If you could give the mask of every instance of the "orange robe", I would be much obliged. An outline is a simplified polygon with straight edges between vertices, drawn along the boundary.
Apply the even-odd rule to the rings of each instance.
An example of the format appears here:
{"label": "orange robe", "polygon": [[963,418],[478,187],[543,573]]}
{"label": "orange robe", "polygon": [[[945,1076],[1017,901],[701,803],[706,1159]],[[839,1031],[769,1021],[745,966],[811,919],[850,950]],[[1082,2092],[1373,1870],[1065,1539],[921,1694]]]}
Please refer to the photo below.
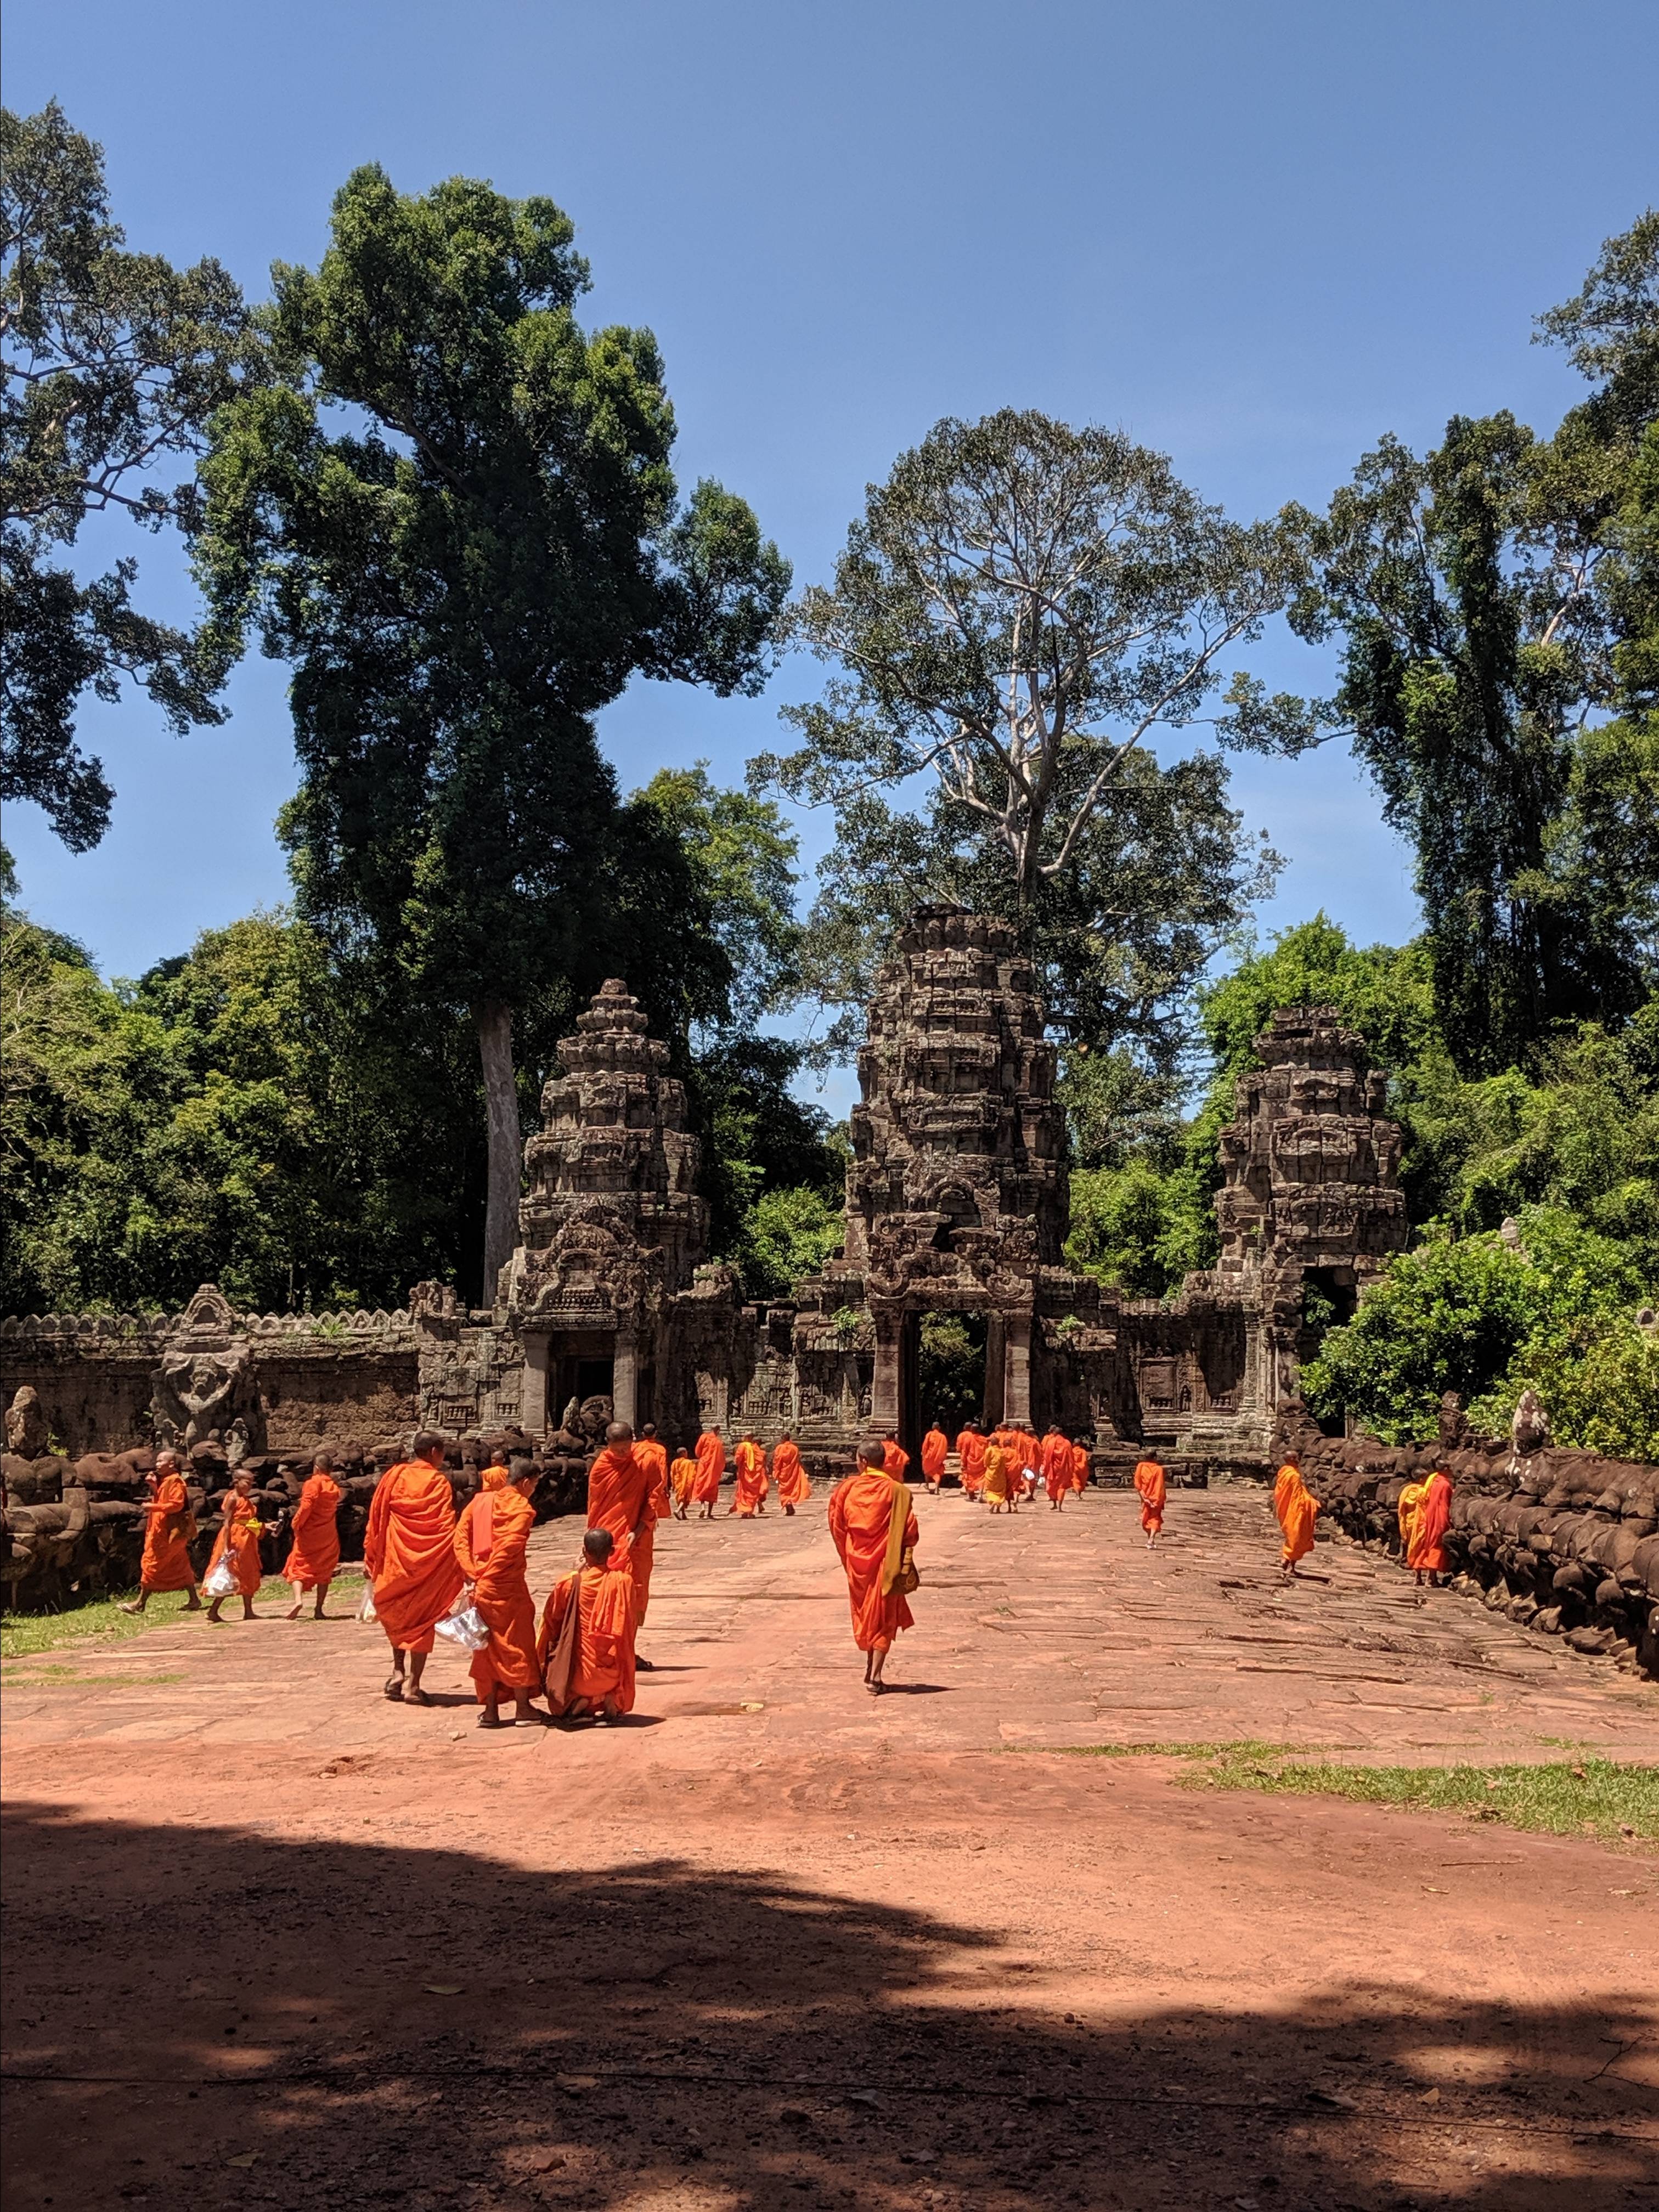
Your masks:
{"label": "orange robe", "polygon": [[941,1482],[945,1473],[948,1449],[948,1440],[944,1433],[936,1426],[928,1431],[921,1441],[921,1468],[925,1481],[936,1486]]}
{"label": "orange robe", "polygon": [[1072,1486],[1072,1449],[1069,1441],[1057,1431],[1051,1431],[1043,1439],[1040,1447],[1040,1463],[1045,1488],[1051,1501],[1070,1492]]}
{"label": "orange robe", "polygon": [[510,1484],[476,1495],[461,1516],[454,1534],[453,1552],[463,1577],[473,1585],[473,1604],[490,1630],[489,1645],[472,1656],[470,1672],[480,1705],[501,1692],[534,1690],[541,1681],[535,1613],[526,1577],[526,1547],[535,1516],[532,1504]]}
{"label": "orange robe", "polygon": [[896,1632],[915,1625],[905,1595],[888,1584],[894,1515],[905,1516],[902,1546],[914,1547],[919,1532],[905,1485],[868,1469],[845,1479],[832,1491],[828,1507],[828,1525],[848,1577],[854,1643],[863,1651],[890,1650]]}
{"label": "orange robe", "polygon": [[631,1580],[625,1568],[602,1570],[587,1563],[555,1585],[544,1613],[538,1644],[538,1661],[544,1669],[558,1641],[573,1595],[579,1606],[575,1656],[564,1699],[556,1705],[550,1692],[549,1710],[560,1716],[580,1700],[595,1708],[609,1698],[621,1712],[632,1711],[635,1698],[635,1625]]}
{"label": "orange robe", "polygon": [[1274,1496],[1274,1511],[1283,1534],[1283,1563],[1292,1565],[1313,1549],[1314,1525],[1320,1505],[1310,1492],[1298,1469],[1288,1464],[1281,1468],[1277,1477]]}
{"label": "orange robe", "polygon": [[964,1429],[957,1437],[957,1449],[960,1462],[963,1489],[970,1494],[976,1494],[983,1486],[986,1454],[988,1440],[976,1431]]}
{"label": "orange robe", "polygon": [[1076,1492],[1082,1494],[1088,1487],[1090,1468],[1090,1454],[1088,1449],[1081,1443],[1073,1443],[1072,1447],[1072,1486]]}
{"label": "orange robe", "polygon": [[674,1504],[683,1509],[693,1500],[697,1474],[697,1463],[694,1459],[681,1455],[672,1460],[670,1474]]}
{"label": "orange robe", "polygon": [[228,1544],[232,1549],[232,1567],[239,1595],[251,1598],[259,1589],[263,1573],[259,1552],[260,1523],[258,1506],[252,1501],[238,1499],[221,1524],[209,1562],[209,1574],[226,1553]]}
{"label": "orange robe", "polygon": [[373,1496],[364,1541],[364,1563],[373,1588],[376,1614],[393,1649],[424,1654],[433,1649],[434,1624],[448,1613],[465,1582],[454,1551],[455,1516],[453,1490],[447,1474],[422,1460],[397,1464],[382,1476]]}
{"label": "orange robe", "polygon": [[1413,1516],[1407,1564],[1415,1571],[1443,1572],[1448,1564],[1443,1540],[1449,1524],[1453,1486],[1443,1470],[1431,1474],[1417,1504]]}
{"label": "orange robe", "polygon": [[589,1472],[586,1526],[610,1529],[617,1546],[612,1572],[625,1566],[633,1582],[635,1626],[643,1623],[647,1613],[653,1554],[655,1513],[655,1469],[640,1458],[636,1447],[626,1445],[618,1448],[606,1447],[597,1456]]}
{"label": "orange robe", "polygon": [[1167,1491],[1166,1473],[1162,1465],[1154,1460],[1144,1458],[1134,1468],[1133,1483],[1141,1502],[1141,1527],[1150,1535],[1162,1530]]}
{"label": "orange robe", "polygon": [[799,1505],[811,1496],[811,1484],[804,1468],[799,1448],[792,1439],[785,1438],[775,1446],[773,1455],[772,1474],[777,1486],[780,1501],[783,1504]]}
{"label": "orange robe", "polygon": [[325,1587],[331,1581],[338,1565],[341,1549],[336,1516],[343,1494],[342,1486],[325,1473],[317,1472],[306,1480],[290,1524],[291,1547],[282,1570],[283,1578],[303,1589]]}
{"label": "orange robe", "polygon": [[666,1448],[657,1438],[636,1439],[634,1448],[635,1457],[651,1468],[653,1477],[653,1502],[655,1519],[667,1517],[671,1510],[668,1480],[669,1465]]}
{"label": "orange robe", "polygon": [[746,1440],[739,1442],[733,1451],[736,1478],[732,1506],[729,1510],[742,1517],[751,1517],[765,1502],[769,1486],[764,1451],[759,1444]]}
{"label": "orange robe", "polygon": [[982,1462],[983,1492],[988,1502],[1005,1503],[1008,1499],[1013,1478],[1013,1464],[1012,1454],[994,1437],[988,1443]]}
{"label": "orange robe", "polygon": [[884,1465],[888,1476],[896,1480],[902,1480],[909,1465],[909,1456],[896,1441],[890,1439],[884,1443]]}
{"label": "orange robe", "polygon": [[160,1479],[153,1498],[145,1505],[147,1518],[139,1585],[143,1591],[167,1591],[192,1589],[196,1581],[186,1533],[191,1520],[187,1488],[182,1477],[173,1473]]}
{"label": "orange robe", "polygon": [[726,1448],[722,1437],[709,1432],[699,1435],[695,1449],[697,1477],[693,1496],[697,1503],[705,1504],[716,1503],[726,1464]]}

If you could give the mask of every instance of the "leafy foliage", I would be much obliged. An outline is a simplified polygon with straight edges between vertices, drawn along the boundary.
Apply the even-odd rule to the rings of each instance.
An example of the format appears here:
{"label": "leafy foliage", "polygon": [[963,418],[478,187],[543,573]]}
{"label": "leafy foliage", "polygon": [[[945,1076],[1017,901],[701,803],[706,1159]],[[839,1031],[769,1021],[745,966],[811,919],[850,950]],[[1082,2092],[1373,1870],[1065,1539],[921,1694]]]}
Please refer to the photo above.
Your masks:
{"label": "leafy foliage", "polygon": [[[87,851],[104,836],[113,796],[99,761],[81,753],[75,740],[76,703],[88,690],[111,702],[120,696],[124,676],[141,684],[175,731],[224,719],[215,698],[228,666],[222,641],[156,623],[132,603],[138,564],[130,556],[88,583],[51,560],[52,547],[74,545],[88,516],[114,510],[152,532],[171,523],[191,531],[200,519],[197,491],[187,465],[202,448],[213,411],[261,373],[262,349],[237,285],[215,260],[178,271],[160,256],[131,253],[109,212],[100,148],[73,131],[55,101],[33,117],[0,109],[0,325],[4,335],[3,403],[0,407],[0,618],[8,638],[3,694],[0,696],[0,797],[38,803],[70,850]],[[169,462],[185,473],[170,485],[155,480]]]}

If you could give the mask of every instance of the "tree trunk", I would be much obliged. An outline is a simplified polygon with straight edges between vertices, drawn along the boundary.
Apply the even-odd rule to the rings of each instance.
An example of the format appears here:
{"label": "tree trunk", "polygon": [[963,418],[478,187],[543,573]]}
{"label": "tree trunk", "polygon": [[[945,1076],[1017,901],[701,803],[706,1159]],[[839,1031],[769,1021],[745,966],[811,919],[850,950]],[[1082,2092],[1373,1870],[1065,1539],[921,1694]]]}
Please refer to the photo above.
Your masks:
{"label": "tree trunk", "polygon": [[498,1273],[511,1258],[516,1241],[523,1153],[513,1056],[512,1011],[504,1002],[486,1002],[475,1010],[486,1103],[488,1144],[488,1189],[481,1303],[488,1307],[495,1302]]}

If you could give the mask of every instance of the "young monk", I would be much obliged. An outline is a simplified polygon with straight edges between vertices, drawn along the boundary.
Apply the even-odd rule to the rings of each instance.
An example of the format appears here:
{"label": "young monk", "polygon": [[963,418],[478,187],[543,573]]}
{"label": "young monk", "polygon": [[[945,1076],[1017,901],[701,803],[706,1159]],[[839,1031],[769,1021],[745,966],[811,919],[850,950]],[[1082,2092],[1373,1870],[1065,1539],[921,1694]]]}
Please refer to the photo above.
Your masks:
{"label": "young monk", "polygon": [[926,1486],[930,1494],[938,1495],[942,1486],[949,1447],[946,1436],[935,1421],[922,1438],[921,1455],[921,1469]]}
{"label": "young monk", "polygon": [[1166,1470],[1155,1458],[1146,1457],[1139,1462],[1133,1472],[1133,1486],[1139,1498],[1141,1526],[1147,1537],[1147,1550],[1152,1551],[1162,1529],[1167,1492]]}
{"label": "young monk", "polygon": [[855,1646],[866,1654],[865,1686],[873,1696],[884,1689],[884,1668],[896,1634],[915,1625],[902,1586],[919,1532],[906,1486],[885,1473],[884,1447],[870,1443],[860,1446],[858,1472],[842,1481],[830,1495],[828,1510],[829,1528],[847,1576]]}
{"label": "young monk", "polygon": [[456,1521],[453,1487],[445,1468],[446,1441],[434,1432],[420,1431],[413,1438],[411,1458],[391,1467],[381,1478],[373,1496],[364,1542],[364,1561],[379,1620],[393,1650],[393,1673],[383,1686],[386,1698],[427,1707],[432,1701],[421,1685],[425,1665],[433,1647],[435,1624],[449,1613],[465,1583],[453,1544]]}
{"label": "young monk", "polygon": [[883,1463],[885,1473],[895,1480],[903,1480],[909,1464],[909,1456],[898,1442],[896,1437],[890,1433],[884,1437],[882,1447]]}
{"label": "young monk", "polygon": [[154,1472],[147,1478],[148,1493],[143,1510],[146,1518],[138,1597],[122,1607],[128,1613],[143,1614],[151,1592],[182,1589],[187,1593],[185,1611],[203,1609],[188,1547],[196,1530],[186,1488],[175,1452],[166,1449],[156,1455]]}
{"label": "young monk", "polygon": [[307,1590],[314,1590],[313,1618],[325,1619],[325,1600],[339,1561],[340,1543],[336,1520],[343,1490],[334,1479],[331,1456],[325,1451],[314,1455],[312,1475],[305,1482],[290,1524],[291,1547],[281,1571],[293,1589],[294,1601],[286,1616],[290,1620],[301,1616]]}
{"label": "young monk", "polygon": [[[208,1576],[228,1552],[245,1621],[256,1618],[252,1603],[263,1579],[258,1543],[262,1529],[258,1506],[252,1498],[253,1477],[250,1470],[238,1468],[222,1504],[221,1524],[209,1563]],[[206,1617],[214,1625],[221,1624],[223,1595],[212,1596]]]}
{"label": "young monk", "polygon": [[1020,1480],[1024,1497],[1028,1502],[1035,1498],[1042,1469],[1042,1447],[1030,1423],[1017,1424],[1017,1450]]}
{"label": "young monk", "polygon": [[811,1494],[811,1484],[805,1470],[799,1448],[787,1431],[780,1439],[773,1453],[772,1474],[777,1485],[779,1498],[787,1516],[793,1517],[796,1507],[805,1503]]}
{"label": "young monk", "polygon": [[1071,1447],[1072,1468],[1072,1487],[1076,1494],[1082,1495],[1088,1487],[1090,1471],[1090,1452],[1086,1444],[1079,1438],[1073,1441]]}
{"label": "young monk", "polygon": [[[589,1472],[587,1522],[590,1528],[608,1528],[617,1548],[617,1569],[628,1571],[633,1586],[635,1634],[647,1616],[653,1554],[656,1504],[654,1470],[638,1456],[631,1426],[614,1420],[607,1428],[605,1447],[597,1456]],[[649,1671],[651,1662],[636,1656],[635,1665]]]}
{"label": "young monk", "polygon": [[1004,1447],[995,1433],[988,1443],[982,1463],[982,1493],[984,1500],[993,1513],[1015,1510],[1015,1493],[1017,1480],[1011,1449]]}
{"label": "young monk", "polygon": [[695,1459],[686,1455],[683,1444],[671,1463],[670,1478],[674,1516],[684,1521],[688,1518],[689,1506],[693,1498],[697,1475],[697,1464]]}
{"label": "young monk", "polygon": [[769,1483],[764,1450],[752,1435],[747,1434],[737,1443],[734,1454],[735,1483],[733,1498],[727,1513],[748,1518],[764,1515]]}
{"label": "young monk", "polygon": [[669,1462],[666,1449],[659,1439],[654,1423],[642,1423],[635,1447],[635,1455],[649,1466],[653,1471],[654,1519],[669,1517],[672,1509],[669,1489]]}
{"label": "young monk", "polygon": [[1071,1445],[1056,1425],[1051,1424],[1040,1445],[1040,1459],[1042,1479],[1052,1510],[1060,1510],[1072,1489],[1073,1462]]}
{"label": "young monk", "polygon": [[1427,1486],[1426,1480],[1413,1480],[1403,1486],[1397,1501],[1397,1523],[1401,1538],[1402,1563],[1409,1564],[1410,1553],[1414,1538],[1415,1516]]}
{"label": "young monk", "polygon": [[615,1544],[609,1528],[594,1527],[584,1532],[582,1566],[557,1583],[546,1604],[538,1643],[550,1713],[556,1718],[613,1719],[633,1710],[635,1699],[635,1627],[630,1578],[624,1566],[612,1565]]}
{"label": "young monk", "polygon": [[1439,1577],[1448,1564],[1443,1540],[1449,1522],[1452,1486],[1449,1477],[1442,1470],[1435,1470],[1427,1480],[1414,1510],[1407,1563],[1414,1571],[1416,1584],[1439,1588]]}
{"label": "young monk", "polygon": [[542,1717],[531,1703],[542,1681],[535,1613],[526,1577],[526,1547],[535,1517],[533,1498],[541,1475],[532,1463],[526,1458],[502,1472],[504,1481],[480,1490],[460,1515],[453,1540],[454,1555],[464,1577],[471,1586],[471,1601],[490,1630],[489,1644],[472,1656],[470,1671],[480,1706],[479,1728],[503,1727],[499,1704],[504,1690],[514,1697],[516,1726],[539,1726]]}
{"label": "young monk", "polygon": [[726,1448],[718,1425],[711,1423],[698,1437],[695,1449],[697,1473],[694,1498],[702,1509],[698,1517],[707,1520],[714,1518],[726,1462]]}
{"label": "young monk", "polygon": [[983,1491],[985,1463],[988,1440],[978,1424],[970,1422],[957,1434],[957,1447],[961,1470],[962,1487],[971,1503],[980,1503]]}
{"label": "young monk", "polygon": [[1320,1506],[1307,1488],[1299,1468],[1299,1455],[1292,1449],[1278,1473],[1274,1495],[1274,1510],[1283,1534],[1281,1569],[1287,1577],[1295,1577],[1297,1562],[1314,1548],[1314,1525]]}

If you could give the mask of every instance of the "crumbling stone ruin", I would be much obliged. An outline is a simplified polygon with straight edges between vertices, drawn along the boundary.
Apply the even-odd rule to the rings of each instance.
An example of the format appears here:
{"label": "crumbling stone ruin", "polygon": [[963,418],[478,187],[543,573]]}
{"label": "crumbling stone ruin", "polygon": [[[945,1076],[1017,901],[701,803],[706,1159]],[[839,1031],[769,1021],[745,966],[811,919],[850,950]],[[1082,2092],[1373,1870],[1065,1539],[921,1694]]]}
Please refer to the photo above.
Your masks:
{"label": "crumbling stone ruin", "polygon": [[[607,981],[563,1043],[526,1152],[519,1243],[486,1308],[467,1310],[447,1285],[418,1284],[398,1312],[252,1316],[204,1285],[180,1315],[28,1317],[0,1322],[0,1395],[8,1395],[4,1580],[34,1589],[40,1575],[132,1580],[141,1467],[162,1442],[187,1453],[207,1519],[235,1463],[252,1462],[279,1521],[314,1448],[326,1444],[352,1478],[342,1525],[350,1557],[374,1477],[420,1425],[449,1435],[459,1495],[489,1442],[507,1435],[549,1469],[548,1500],[574,1499],[606,1419],[653,1420],[671,1443],[708,1423],[771,1443],[787,1428],[818,1474],[835,1472],[871,1426],[917,1446],[923,1421],[920,1328],[928,1315],[958,1315],[983,1350],[982,1412],[1092,1437],[1096,1474],[1109,1480],[1151,1447],[1186,1481],[1270,1473],[1277,1424],[1295,1419],[1311,1297],[1339,1321],[1407,1239],[1397,1127],[1384,1113],[1385,1079],[1331,1008],[1280,1009],[1255,1044],[1261,1066],[1240,1079],[1235,1120],[1222,1132],[1218,1260],[1168,1302],[1127,1302],[1063,1264],[1069,1205],[1062,1115],[1033,974],[1007,924],[943,905],[915,912],[880,974],[860,1062],[842,1251],[787,1304],[743,1304],[731,1269],[708,1261],[708,1220],[684,1091],[623,981]],[[1462,1439],[1453,1529],[1467,1585],[1576,1641],[1622,1656],[1652,1649],[1652,1473],[1547,1449],[1547,1424],[1528,1407],[1507,1451]],[[1348,1533],[1387,1540],[1391,1499],[1423,1455],[1312,1432],[1309,1449]]]}

